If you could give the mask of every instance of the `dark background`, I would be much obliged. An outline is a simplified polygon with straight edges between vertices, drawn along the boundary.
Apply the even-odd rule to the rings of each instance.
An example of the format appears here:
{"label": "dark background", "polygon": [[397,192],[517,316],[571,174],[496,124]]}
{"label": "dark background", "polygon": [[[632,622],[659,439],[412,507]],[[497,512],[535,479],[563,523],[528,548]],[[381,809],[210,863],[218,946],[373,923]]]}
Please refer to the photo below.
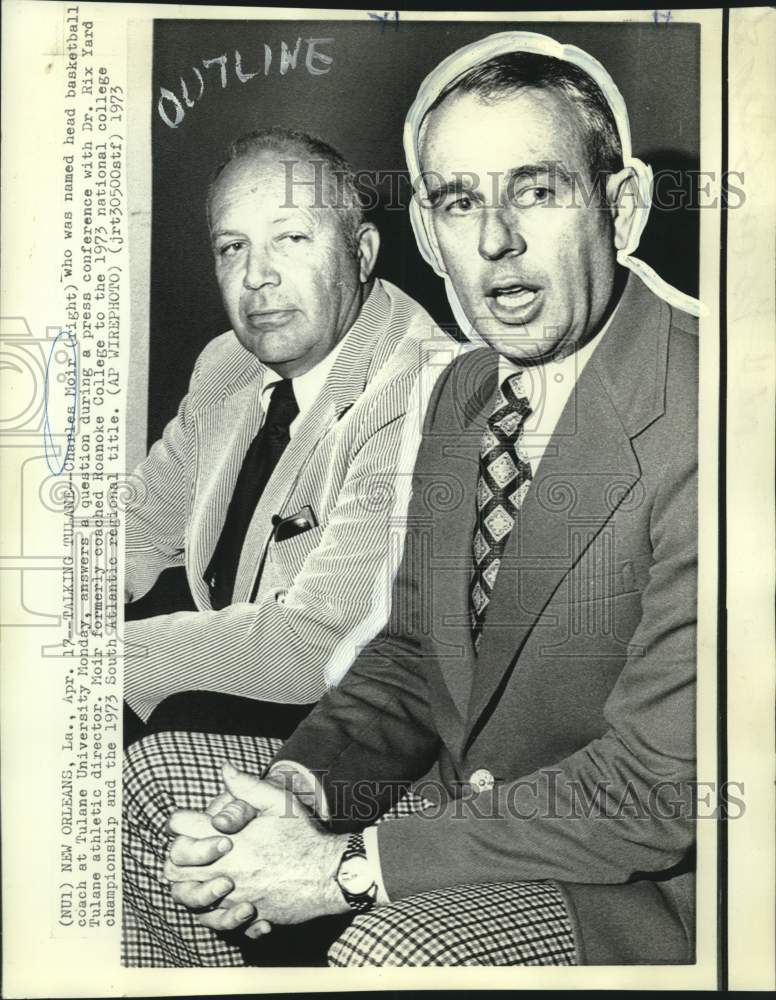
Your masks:
{"label": "dark background", "polygon": [[[194,362],[205,343],[229,327],[213,273],[204,209],[208,181],[227,143],[245,131],[271,125],[299,128],[320,136],[344,154],[356,170],[404,171],[402,140],[404,117],[424,76],[455,49],[499,30],[535,30],[584,49],[602,62],[619,86],[629,111],[634,152],[655,170],[697,170],[699,161],[699,26],[660,23],[606,24],[531,22],[384,23],[368,21],[212,21],[156,20],[154,27],[154,73],[151,118],[153,177],[148,444],[157,439],[185,393]],[[419,300],[440,324],[453,324],[442,284],[417,252],[407,210],[387,211],[378,207],[372,215],[384,238],[376,271]],[[654,209],[637,253],[670,283],[695,296],[698,283],[698,212],[692,208]],[[312,77],[304,67],[305,45],[303,40],[296,68],[279,75],[280,42],[292,48],[299,37],[335,38],[320,50],[334,58],[328,74]],[[206,90],[174,130],[164,123],[156,109],[161,86],[182,97],[181,76],[193,101],[201,89],[192,67],[200,68]],[[201,61],[227,54],[227,86],[222,88],[218,64],[204,70]],[[254,79],[241,84],[234,70],[234,50],[241,52],[243,72],[262,70]],[[269,75],[263,74],[264,44],[273,50]],[[690,183],[685,175],[680,185],[687,193]]]}

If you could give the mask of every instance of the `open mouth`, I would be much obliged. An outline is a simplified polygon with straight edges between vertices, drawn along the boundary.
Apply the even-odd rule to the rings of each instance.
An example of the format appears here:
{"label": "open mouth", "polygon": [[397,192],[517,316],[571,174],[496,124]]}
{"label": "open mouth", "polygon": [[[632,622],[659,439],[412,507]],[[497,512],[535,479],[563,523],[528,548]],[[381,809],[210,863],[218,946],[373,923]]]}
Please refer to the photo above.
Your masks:
{"label": "open mouth", "polygon": [[505,286],[496,286],[490,291],[490,296],[495,299],[498,304],[514,308],[524,306],[530,304],[538,294],[538,290],[519,284],[514,284]]}
{"label": "open mouth", "polygon": [[541,294],[541,290],[518,283],[512,283],[501,285],[494,285],[487,294],[487,302],[492,313],[501,319],[524,322],[526,318],[538,304]]}

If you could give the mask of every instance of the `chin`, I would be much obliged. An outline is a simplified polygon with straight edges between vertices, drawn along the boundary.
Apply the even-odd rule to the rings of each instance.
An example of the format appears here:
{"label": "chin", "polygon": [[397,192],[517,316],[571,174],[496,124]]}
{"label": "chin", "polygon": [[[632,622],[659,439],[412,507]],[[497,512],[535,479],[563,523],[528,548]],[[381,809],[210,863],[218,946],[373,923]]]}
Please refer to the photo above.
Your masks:
{"label": "chin", "polygon": [[273,365],[289,364],[298,359],[304,352],[301,347],[298,351],[286,341],[278,342],[276,338],[270,339],[266,337],[256,342],[256,354],[263,363]]}
{"label": "chin", "polygon": [[481,337],[499,354],[517,363],[536,363],[552,353],[556,347],[556,343],[515,333],[511,335],[505,335],[503,330],[496,331],[480,330]]}

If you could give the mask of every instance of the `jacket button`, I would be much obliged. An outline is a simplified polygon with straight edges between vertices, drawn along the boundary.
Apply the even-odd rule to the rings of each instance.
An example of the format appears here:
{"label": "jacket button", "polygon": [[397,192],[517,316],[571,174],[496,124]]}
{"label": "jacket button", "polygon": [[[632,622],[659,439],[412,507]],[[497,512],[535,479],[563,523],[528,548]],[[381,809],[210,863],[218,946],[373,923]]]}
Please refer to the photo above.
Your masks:
{"label": "jacket button", "polygon": [[476,793],[490,790],[494,787],[495,781],[493,774],[488,770],[484,768],[479,768],[473,772],[469,780],[470,785]]}

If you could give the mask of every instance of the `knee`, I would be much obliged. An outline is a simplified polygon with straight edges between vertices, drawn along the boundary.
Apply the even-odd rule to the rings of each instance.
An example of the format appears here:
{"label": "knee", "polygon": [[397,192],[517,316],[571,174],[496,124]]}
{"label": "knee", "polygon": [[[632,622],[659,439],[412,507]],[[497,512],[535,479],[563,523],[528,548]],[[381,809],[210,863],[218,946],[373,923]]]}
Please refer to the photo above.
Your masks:
{"label": "knee", "polygon": [[574,939],[565,905],[556,887],[543,883],[488,883],[433,890],[407,898],[358,916],[328,950],[328,964],[340,967],[366,966],[556,965],[576,964]]}
{"label": "knee", "polygon": [[135,791],[156,780],[168,771],[167,762],[173,749],[170,739],[171,733],[160,732],[146,736],[127,747],[124,752],[123,774],[125,791]]}
{"label": "knee", "polygon": [[407,910],[398,904],[378,908],[367,914],[359,914],[330,947],[327,956],[328,965],[336,967],[392,966],[414,966],[451,964],[444,947],[424,925],[422,911]]}
{"label": "knee", "polygon": [[162,813],[165,821],[175,809],[204,810],[212,799],[224,790],[221,767],[228,760],[249,773],[262,773],[279,747],[279,741],[256,737],[222,736],[211,734],[181,731],[161,731],[147,736],[126,748],[124,760],[124,793],[125,815],[138,822],[151,822],[156,826]]}
{"label": "knee", "polygon": [[123,776],[123,803],[124,819],[138,823],[158,822],[160,815],[165,822],[173,802],[169,762],[173,752],[169,733],[154,733],[132,744],[124,753]]}

